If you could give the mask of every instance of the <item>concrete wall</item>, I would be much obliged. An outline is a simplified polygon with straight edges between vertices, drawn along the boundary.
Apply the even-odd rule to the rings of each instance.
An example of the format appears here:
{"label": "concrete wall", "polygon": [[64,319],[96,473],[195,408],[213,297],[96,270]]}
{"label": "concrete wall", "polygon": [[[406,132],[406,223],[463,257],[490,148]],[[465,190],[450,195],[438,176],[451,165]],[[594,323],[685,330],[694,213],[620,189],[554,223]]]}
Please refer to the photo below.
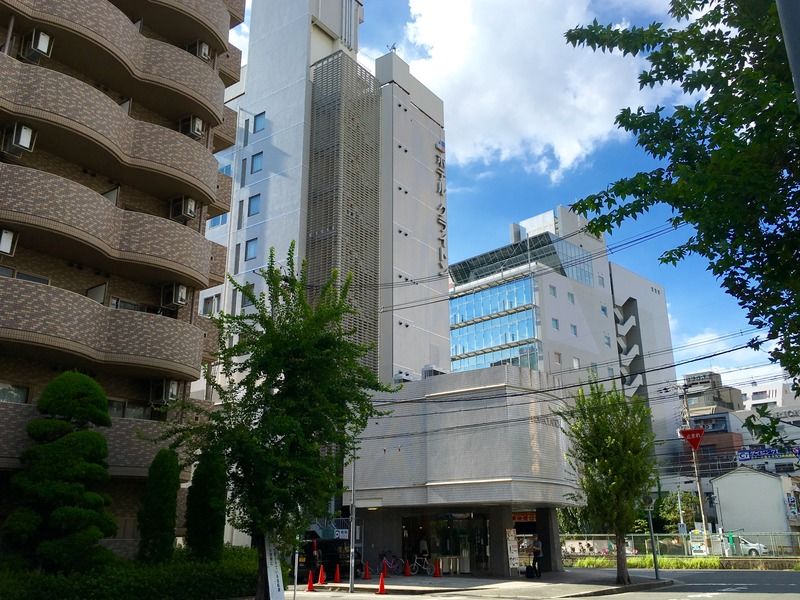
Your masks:
{"label": "concrete wall", "polygon": [[744,468],[740,468],[711,481],[716,499],[716,510],[720,526],[728,531],[739,529],[748,532],[775,532],[790,531],[787,520],[783,488],[780,477]]}
{"label": "concrete wall", "polygon": [[394,378],[419,379],[423,365],[434,364],[444,371],[449,371],[449,337],[447,301],[430,302],[447,297],[447,205],[445,188],[436,186],[439,179],[445,181],[445,148],[436,144],[444,141],[442,102],[410,74],[408,65],[392,52],[376,60],[376,75],[382,87],[381,120],[380,282],[384,284],[381,289],[380,348],[381,377],[388,382]]}

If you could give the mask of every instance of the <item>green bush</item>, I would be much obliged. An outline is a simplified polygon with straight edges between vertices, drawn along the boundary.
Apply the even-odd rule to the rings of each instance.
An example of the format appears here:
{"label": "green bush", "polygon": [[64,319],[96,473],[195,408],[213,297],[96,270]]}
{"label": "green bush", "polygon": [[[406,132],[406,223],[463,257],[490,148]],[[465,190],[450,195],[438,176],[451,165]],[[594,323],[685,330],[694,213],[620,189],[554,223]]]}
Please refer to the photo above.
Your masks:
{"label": "green bush", "polygon": [[[715,556],[703,557],[671,557],[659,556],[659,567],[663,569],[720,569],[720,557]],[[614,557],[582,557],[574,559],[572,566],[578,568],[613,568],[617,565]],[[629,568],[653,568],[653,559],[651,555],[629,556],[627,562]]]}
{"label": "green bush", "polygon": [[70,572],[87,570],[109,562],[112,557],[110,551],[98,545],[99,539],[115,534],[116,526],[107,509],[110,500],[96,491],[96,487],[108,479],[106,439],[100,431],[87,428],[91,425],[110,426],[106,397],[101,387],[91,377],[75,372],[67,372],[57,377],[46,386],[38,402],[38,407],[42,417],[32,420],[27,426],[28,435],[36,442],[21,456],[22,469],[11,478],[14,506],[2,527],[7,547],[13,550],[13,561],[55,572]]}
{"label": "green bush", "polygon": [[222,555],[226,517],[226,482],[227,476],[225,462],[221,455],[212,451],[206,451],[201,455],[192,478],[192,484],[188,489],[186,512],[187,546],[192,555],[199,559],[219,561]]}
{"label": "green bush", "polygon": [[241,548],[226,548],[222,560],[217,563],[191,561],[184,552],[176,552],[172,561],[158,565],[121,561],[92,573],[75,574],[68,577],[31,572],[0,572],[0,598],[5,600],[137,600],[144,598],[151,600],[212,600],[253,596],[257,582],[257,556],[253,550]]}
{"label": "green bush", "polygon": [[174,553],[177,500],[177,495],[180,484],[180,466],[176,453],[172,450],[163,447],[156,455],[150,467],[140,510],[138,514],[138,524],[140,533],[139,558],[145,562],[158,563],[168,561]]}

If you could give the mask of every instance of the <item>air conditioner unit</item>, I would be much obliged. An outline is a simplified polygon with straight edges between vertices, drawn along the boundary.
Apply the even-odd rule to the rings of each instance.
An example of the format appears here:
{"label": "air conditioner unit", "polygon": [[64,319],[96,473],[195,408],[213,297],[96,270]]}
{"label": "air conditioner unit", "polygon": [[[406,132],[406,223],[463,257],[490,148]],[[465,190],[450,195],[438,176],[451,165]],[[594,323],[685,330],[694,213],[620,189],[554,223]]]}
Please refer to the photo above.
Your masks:
{"label": "air conditioner unit", "polygon": [[150,399],[151,404],[157,405],[161,405],[178,400],[180,397],[182,382],[177,380],[165,379],[151,380]]}
{"label": "air conditioner unit", "polygon": [[170,218],[177,221],[184,221],[195,218],[197,213],[195,200],[189,197],[184,196],[173,199],[171,202],[170,209]]}
{"label": "air conditioner unit", "polygon": [[201,118],[193,115],[182,118],[179,124],[179,131],[191,137],[198,139],[202,137],[205,130],[205,124]]}
{"label": "air conditioner unit", "polygon": [[25,151],[31,152],[34,148],[36,140],[37,134],[36,130],[19,122],[16,122],[3,130],[2,151],[7,154],[19,157]]}
{"label": "air conditioner unit", "polygon": [[173,283],[163,284],[161,292],[161,307],[168,308],[174,309],[183,306],[187,303],[188,291],[187,286],[174,282]]}
{"label": "air conditioner unit", "polygon": [[6,229],[0,229],[0,255],[14,256],[18,236],[15,231]]}
{"label": "air conditioner unit", "polygon": [[23,37],[19,53],[20,58],[28,62],[37,63],[44,57],[49,57],[52,51],[54,39],[52,36],[40,30],[34,30]]}
{"label": "air conditioner unit", "polygon": [[187,46],[187,51],[201,59],[207,62],[211,59],[211,50],[209,44],[200,40],[196,40],[198,41],[193,42]]}

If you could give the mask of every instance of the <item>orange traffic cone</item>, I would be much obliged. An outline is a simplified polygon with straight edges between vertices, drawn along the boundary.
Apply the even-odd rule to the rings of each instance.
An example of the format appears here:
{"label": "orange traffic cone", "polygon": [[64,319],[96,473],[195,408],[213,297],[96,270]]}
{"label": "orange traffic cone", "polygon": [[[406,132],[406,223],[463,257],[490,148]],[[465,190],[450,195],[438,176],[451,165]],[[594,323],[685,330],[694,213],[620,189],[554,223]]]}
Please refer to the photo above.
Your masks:
{"label": "orange traffic cone", "polygon": [[326,577],[325,572],[324,565],[320,565],[320,569],[318,578],[317,585],[322,585],[326,584]]}
{"label": "orange traffic cone", "polygon": [[307,592],[313,592],[315,591],[313,581],[313,571],[309,570],[308,577]]}
{"label": "orange traffic cone", "polygon": [[368,561],[365,561],[364,566],[364,571],[362,577],[363,580],[371,580],[371,574],[369,566]]}
{"label": "orange traffic cone", "polygon": [[435,559],[434,562],[434,566],[433,577],[441,577],[440,563],[440,559]]}
{"label": "orange traffic cone", "polygon": [[341,583],[340,568],[339,564],[337,562],[335,569],[333,581],[333,583]]}
{"label": "orange traffic cone", "polygon": [[381,573],[379,581],[379,584],[378,591],[375,593],[379,595],[383,595],[387,594],[384,583],[384,575],[385,574]]}
{"label": "orange traffic cone", "polygon": [[407,559],[405,562],[403,574],[405,576],[411,576],[410,563]]}

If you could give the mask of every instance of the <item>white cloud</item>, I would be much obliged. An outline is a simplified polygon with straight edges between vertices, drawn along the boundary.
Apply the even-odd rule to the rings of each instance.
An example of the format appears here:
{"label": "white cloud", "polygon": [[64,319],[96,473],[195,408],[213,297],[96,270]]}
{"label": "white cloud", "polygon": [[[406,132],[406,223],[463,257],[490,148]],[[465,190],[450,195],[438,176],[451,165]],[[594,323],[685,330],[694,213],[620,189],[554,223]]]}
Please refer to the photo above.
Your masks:
{"label": "white cloud", "polygon": [[[579,24],[591,22],[594,16],[589,0],[540,0],[533,4],[513,0],[410,0],[411,21],[406,25],[406,37],[397,50],[411,65],[413,74],[444,99],[449,156],[459,164],[519,160],[527,171],[544,173],[557,180],[601,144],[622,135],[613,124],[620,107],[655,103],[669,92],[662,90],[640,92],[636,80],[644,59],[599,53],[566,45],[564,31]],[[655,0],[639,0],[637,7],[658,5]]]}
{"label": "white cloud", "polygon": [[247,63],[248,53],[250,15],[252,7],[252,0],[246,0],[245,7],[245,19],[243,23],[229,32],[229,42],[231,43],[242,51],[242,60],[241,64],[244,65]]}

